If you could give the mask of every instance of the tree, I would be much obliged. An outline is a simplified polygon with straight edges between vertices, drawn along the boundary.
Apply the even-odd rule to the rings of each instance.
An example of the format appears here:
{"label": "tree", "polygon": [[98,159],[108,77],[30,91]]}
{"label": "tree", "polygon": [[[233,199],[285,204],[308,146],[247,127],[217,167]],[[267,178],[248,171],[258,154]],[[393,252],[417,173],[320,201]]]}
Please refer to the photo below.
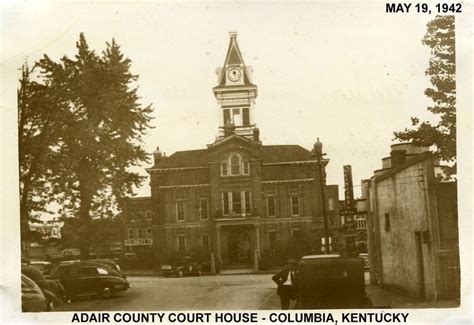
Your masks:
{"label": "tree", "polygon": [[57,140],[55,133],[58,128],[56,111],[54,107],[54,101],[52,94],[47,86],[36,81],[32,80],[35,67],[31,68],[26,63],[22,66],[21,73],[20,86],[17,93],[18,107],[19,174],[20,212],[21,240],[25,243],[39,236],[31,231],[29,226],[30,222],[41,222],[39,218],[41,214],[48,212],[47,205],[53,198],[50,194],[50,181],[55,178],[50,167],[54,155],[51,148],[55,146]]}
{"label": "tree", "polygon": [[[108,217],[98,218],[91,220],[89,229],[84,230],[89,232],[89,246],[96,251],[109,251],[113,243],[121,240],[122,224],[119,216],[115,217]],[[64,223],[61,232],[61,242],[64,247],[77,247],[82,245],[82,239],[79,234],[83,232],[79,229],[83,225],[80,218],[73,218],[64,218]]]}
{"label": "tree", "polygon": [[42,77],[55,101],[55,107],[61,126],[56,132],[57,141],[53,148],[54,158],[50,167],[55,176],[51,184],[52,194],[62,207],[60,211],[64,216],[73,216],[78,218],[74,223],[83,259],[87,258],[92,239],[93,219],[100,216],[116,214],[120,211],[124,196],[131,194],[134,186],[139,186],[145,178],[130,169],[148,160],[148,156],[142,147],[144,134],[150,126],[152,106],[143,107],[139,102],[137,88],[133,86],[138,77],[130,72],[131,61],[123,56],[116,42],[107,43],[106,50],[100,55],[89,49],[84,35],[80,34],[79,40],[76,44],[77,52],[73,60],[65,56],[57,63],[46,55],[38,62]]}
{"label": "tree", "polygon": [[443,161],[452,163],[452,166],[447,170],[449,175],[456,175],[456,104],[455,59],[455,20],[454,16],[438,16],[427,24],[427,32],[422,41],[423,43],[431,48],[431,57],[429,62],[429,66],[425,73],[430,77],[432,87],[426,89],[425,94],[433,101],[433,105],[427,108],[429,111],[439,117],[439,122],[434,125],[426,121],[420,123],[419,117],[411,117],[412,124],[412,128],[399,132],[395,132],[395,139],[406,141],[412,141],[415,145],[424,146],[435,146],[435,155]]}

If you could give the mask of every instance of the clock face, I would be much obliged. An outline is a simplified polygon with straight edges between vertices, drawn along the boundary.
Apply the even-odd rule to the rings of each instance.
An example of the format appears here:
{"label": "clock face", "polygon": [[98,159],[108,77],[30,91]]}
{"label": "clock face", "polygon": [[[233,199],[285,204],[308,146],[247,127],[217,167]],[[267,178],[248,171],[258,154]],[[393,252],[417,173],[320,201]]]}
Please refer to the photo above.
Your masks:
{"label": "clock face", "polygon": [[228,79],[233,82],[239,81],[241,77],[241,73],[240,69],[236,68],[231,68],[230,70],[229,68],[227,75],[228,75]]}

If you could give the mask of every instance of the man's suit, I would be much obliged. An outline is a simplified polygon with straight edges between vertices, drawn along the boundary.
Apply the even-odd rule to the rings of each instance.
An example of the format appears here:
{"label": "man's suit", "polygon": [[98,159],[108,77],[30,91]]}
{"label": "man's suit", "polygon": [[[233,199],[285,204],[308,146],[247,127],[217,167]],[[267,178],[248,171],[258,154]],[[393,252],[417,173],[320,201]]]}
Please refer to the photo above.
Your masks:
{"label": "man's suit", "polygon": [[296,300],[298,293],[298,275],[296,269],[291,270],[290,268],[286,267],[284,269],[275,274],[271,279],[278,285],[277,292],[280,297],[282,309],[288,309],[289,307],[290,300]]}

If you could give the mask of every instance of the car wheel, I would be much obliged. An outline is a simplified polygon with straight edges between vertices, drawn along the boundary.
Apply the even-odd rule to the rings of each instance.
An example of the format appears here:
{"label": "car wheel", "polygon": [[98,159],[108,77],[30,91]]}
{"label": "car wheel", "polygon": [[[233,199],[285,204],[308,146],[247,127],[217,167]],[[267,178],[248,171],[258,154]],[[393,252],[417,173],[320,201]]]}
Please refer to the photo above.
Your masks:
{"label": "car wheel", "polygon": [[104,286],[102,289],[101,294],[102,298],[109,298],[111,297],[113,293],[112,289],[108,286]]}
{"label": "car wheel", "polygon": [[178,270],[176,274],[177,274],[178,277],[183,277],[184,275],[183,271],[182,270]]}

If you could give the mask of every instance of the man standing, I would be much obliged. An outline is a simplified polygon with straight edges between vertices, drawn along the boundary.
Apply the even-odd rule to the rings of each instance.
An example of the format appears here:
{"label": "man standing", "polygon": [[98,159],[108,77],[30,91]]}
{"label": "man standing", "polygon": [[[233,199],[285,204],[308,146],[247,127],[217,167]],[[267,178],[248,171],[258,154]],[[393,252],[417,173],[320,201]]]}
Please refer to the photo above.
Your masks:
{"label": "man standing", "polygon": [[272,280],[278,285],[277,292],[280,297],[281,303],[281,309],[285,310],[289,309],[290,300],[294,300],[297,299],[298,293],[298,278],[296,266],[296,261],[290,258],[284,268],[272,277]]}

